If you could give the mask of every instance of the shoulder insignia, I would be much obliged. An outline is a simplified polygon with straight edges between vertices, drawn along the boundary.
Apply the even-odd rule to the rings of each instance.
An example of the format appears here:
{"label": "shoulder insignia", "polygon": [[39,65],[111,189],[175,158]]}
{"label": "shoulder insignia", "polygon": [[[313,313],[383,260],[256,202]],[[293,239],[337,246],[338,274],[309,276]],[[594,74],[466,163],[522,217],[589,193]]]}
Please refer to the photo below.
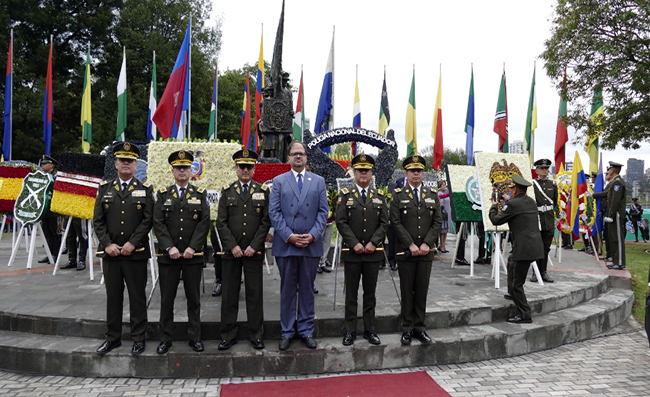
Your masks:
{"label": "shoulder insignia", "polygon": [[382,190],[377,190],[377,192],[380,196],[384,196],[384,191]]}
{"label": "shoulder insignia", "polygon": [[164,193],[167,192],[167,188],[166,187],[162,187],[159,191],[160,193]]}
{"label": "shoulder insignia", "polygon": [[227,190],[232,186],[227,184],[225,185],[224,185],[222,189],[225,190]]}
{"label": "shoulder insignia", "polygon": [[395,193],[400,193],[402,190],[402,188],[397,188],[395,189],[394,190]]}
{"label": "shoulder insignia", "polygon": [[346,188],[342,188],[344,189],[341,189],[341,192],[344,194],[348,194],[349,192],[350,191]]}
{"label": "shoulder insignia", "polygon": [[147,181],[148,182],[144,182],[143,184],[145,187],[149,187],[152,186],[151,182]]}
{"label": "shoulder insignia", "polygon": [[205,190],[203,187],[199,187],[201,188],[197,188],[197,192],[202,194]]}
{"label": "shoulder insignia", "polygon": [[261,188],[262,191],[264,191],[268,190],[268,186],[264,183],[263,183],[260,188]]}
{"label": "shoulder insignia", "polygon": [[103,186],[109,183],[109,181],[102,181],[100,184],[100,186]]}

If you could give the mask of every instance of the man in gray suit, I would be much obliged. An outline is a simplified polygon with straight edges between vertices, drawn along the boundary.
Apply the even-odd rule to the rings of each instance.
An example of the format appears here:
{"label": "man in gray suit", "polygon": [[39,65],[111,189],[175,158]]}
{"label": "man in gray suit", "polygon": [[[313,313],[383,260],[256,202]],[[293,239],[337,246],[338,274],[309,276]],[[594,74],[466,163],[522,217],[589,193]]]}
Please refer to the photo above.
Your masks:
{"label": "man in gray suit", "polygon": [[269,215],[275,231],[272,252],[276,258],[281,277],[281,316],[282,338],[279,344],[280,351],[288,349],[291,338],[295,335],[296,311],[296,295],[299,289],[297,324],[297,331],[308,348],[313,349],[317,347],[313,337],[314,327],[314,295],[312,287],[320,258],[323,254],[322,237],[328,214],[328,206],[325,182],[323,178],[304,169],[307,162],[306,147],[302,142],[292,142],[289,146],[288,161],[292,170],[273,179],[272,189],[269,200]]}

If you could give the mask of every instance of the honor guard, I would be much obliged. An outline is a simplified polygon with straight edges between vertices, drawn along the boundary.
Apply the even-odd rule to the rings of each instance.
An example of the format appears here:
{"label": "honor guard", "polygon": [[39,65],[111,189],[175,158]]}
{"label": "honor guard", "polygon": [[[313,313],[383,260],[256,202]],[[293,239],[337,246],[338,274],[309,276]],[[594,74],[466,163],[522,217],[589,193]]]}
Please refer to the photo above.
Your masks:
{"label": "honor guard", "polygon": [[356,337],[357,313],[357,303],[359,284],[362,278],[363,292],[363,318],[364,328],[363,337],[372,344],[376,345],[380,344],[380,340],[375,331],[375,314],[376,298],[375,294],[379,268],[384,262],[383,252],[375,249],[383,244],[388,226],[388,211],[383,191],[370,187],[375,161],[370,155],[361,154],[354,157],[351,164],[354,171],[355,187],[350,189],[344,188],[340,191],[336,214],[336,225],[347,251],[342,252],[341,258],[345,264],[345,320],[346,332],[342,343],[347,346],[352,345]]}
{"label": "honor guard", "polygon": [[119,142],[113,148],[118,177],[110,181],[105,181],[100,184],[95,202],[93,224],[99,243],[98,251],[103,253],[103,271],[107,296],[107,325],[106,340],[97,350],[97,354],[104,354],[121,345],[123,301],[124,283],[126,283],[129,296],[131,337],[134,342],[131,354],[144,353],[147,323],[147,313],[145,287],[147,280],[147,261],[150,256],[148,236],[153,222],[153,189],[149,183],[143,183],[134,177],[140,152],[137,146],[128,142]]}
{"label": "honor guard", "polygon": [[625,269],[626,265],[625,256],[625,245],[624,241],[626,231],[625,227],[626,219],[626,188],[624,180],[620,177],[620,172],[623,165],[610,161],[606,176],[609,183],[604,192],[594,194],[593,198],[606,198],[607,205],[604,219],[606,232],[606,239],[609,240],[608,256],[612,257],[612,264],[606,266],[610,269],[619,270]]}
{"label": "honor guard", "polygon": [[[555,208],[558,198],[558,191],[554,182],[548,178],[549,170],[552,162],[548,159],[538,159],[534,164],[538,177],[533,181],[535,196],[539,217],[541,234],[544,250],[544,256],[537,260],[538,267],[543,281],[549,283],[555,282],[547,274],[548,257],[555,230]],[[531,278],[531,282],[538,282],[535,272]]]}
{"label": "honor guard", "polygon": [[425,330],[425,322],[426,300],[434,256],[435,244],[439,236],[442,225],[441,207],[438,195],[435,189],[423,187],[422,182],[425,165],[425,159],[417,155],[406,158],[403,162],[403,167],[407,181],[403,188],[395,188],[390,207],[390,222],[395,231],[396,239],[396,257],[400,279],[401,301],[401,327],[403,332],[400,343],[408,345],[414,337],[427,345],[433,342]]}
{"label": "honor guard", "polygon": [[522,177],[515,174],[511,176],[514,186],[514,192],[509,200],[505,201],[502,212],[498,210],[498,202],[493,199],[489,214],[489,218],[494,225],[500,225],[508,223],[512,240],[512,252],[508,260],[508,289],[518,311],[516,315],[506,320],[512,323],[532,323],[531,311],[527,301],[523,287],[531,262],[538,260],[545,254],[540,231],[538,226],[539,218],[536,201],[526,195],[526,190],[531,184]]}
{"label": "honor guard", "polygon": [[248,336],[255,349],[264,349],[263,334],[263,265],[265,240],[271,225],[268,213],[269,205],[269,188],[252,180],[258,155],[255,151],[239,150],[232,157],[235,162],[235,170],[238,180],[223,188],[219,201],[217,227],[223,250],[221,324],[220,328],[222,341],[218,346],[219,350],[226,350],[238,342],[238,331],[237,320],[242,271],[244,272],[246,308],[248,328]]}
{"label": "honor guard", "polygon": [[204,259],[203,255],[210,226],[210,212],[205,190],[189,183],[193,156],[191,152],[181,150],[171,153],[168,158],[175,184],[161,189],[157,194],[157,200],[154,207],[154,230],[158,240],[159,264],[159,280],[161,300],[160,322],[162,329],[161,341],[157,349],[158,354],[166,354],[172,345],[172,339],[174,324],[174,302],[182,272],[183,283],[187,304],[189,346],[196,352],[204,351],[204,346],[201,340],[200,301],[200,288]]}

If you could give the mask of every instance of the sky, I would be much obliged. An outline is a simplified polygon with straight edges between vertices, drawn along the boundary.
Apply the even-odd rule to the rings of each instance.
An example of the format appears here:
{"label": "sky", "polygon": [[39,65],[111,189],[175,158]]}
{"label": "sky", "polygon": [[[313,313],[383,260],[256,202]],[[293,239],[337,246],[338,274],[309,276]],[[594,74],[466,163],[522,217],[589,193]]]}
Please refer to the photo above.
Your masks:
{"label": "sky", "polygon": [[[331,0],[325,3],[308,1],[286,0],[282,59],[283,69],[291,74],[292,84],[297,87],[303,70],[305,115],[314,124],[328,56],[334,34],[334,127],[352,126],[355,81],[357,68],[361,111],[361,127],[377,131],[383,75],[385,67],[390,116],[390,127],[394,130],[401,157],[406,155],[404,130],[411,80],[415,72],[417,143],[419,150],[434,143],[431,134],[439,74],[442,73],[442,117],[444,146],[465,149],[465,123],[472,66],[474,71],[475,115],[474,150],[497,152],[498,136],[492,131],[502,73],[506,72],[509,127],[509,142],[523,140],[533,72],[536,68],[538,127],[535,131],[534,157],[554,159],[554,146],[560,97],[553,83],[546,75],[540,55],[544,49],[544,41],[550,38],[555,0],[524,1],[504,0],[496,2],[477,1],[391,1]],[[213,21],[221,16],[223,37],[218,67],[221,72],[257,62],[263,30],[264,59],[271,64],[275,39],[283,0],[250,0],[243,2],[215,1],[213,5]],[[625,165],[630,157],[645,160],[645,167],[650,168],[650,148],[643,144],[639,150],[626,150],[620,147],[613,151],[602,151],[604,162],[615,161]],[[569,126],[569,142],[566,148],[566,162],[573,161],[577,149],[584,169],[589,168],[589,158],[584,149],[584,140],[575,146],[576,131]],[[373,148],[363,145],[367,153],[377,152]],[[297,96],[294,92],[294,110]]]}

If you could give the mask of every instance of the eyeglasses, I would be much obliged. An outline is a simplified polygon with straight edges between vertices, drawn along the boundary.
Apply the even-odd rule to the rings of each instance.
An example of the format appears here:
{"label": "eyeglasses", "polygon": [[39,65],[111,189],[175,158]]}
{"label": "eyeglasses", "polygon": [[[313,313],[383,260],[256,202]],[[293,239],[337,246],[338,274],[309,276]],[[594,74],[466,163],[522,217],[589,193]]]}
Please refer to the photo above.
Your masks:
{"label": "eyeglasses", "polygon": [[250,170],[254,168],[254,165],[252,164],[238,164],[239,169],[244,170]]}
{"label": "eyeglasses", "polygon": [[415,173],[421,173],[425,171],[422,169],[409,169],[408,172]]}
{"label": "eyeglasses", "polygon": [[302,152],[293,152],[295,153],[290,153],[290,156],[297,157],[302,157],[306,156],[306,153]]}

